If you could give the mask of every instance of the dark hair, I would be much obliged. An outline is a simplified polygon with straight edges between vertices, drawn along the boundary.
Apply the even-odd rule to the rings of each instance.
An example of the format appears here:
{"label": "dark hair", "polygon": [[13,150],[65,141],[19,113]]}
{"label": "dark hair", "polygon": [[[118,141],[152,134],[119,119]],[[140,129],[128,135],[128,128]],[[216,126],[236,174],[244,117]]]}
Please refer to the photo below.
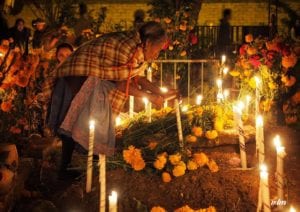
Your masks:
{"label": "dark hair", "polygon": [[223,17],[225,17],[230,16],[232,12],[231,9],[224,9],[223,12]]}
{"label": "dark hair", "polygon": [[84,3],[80,3],[79,6],[79,11],[80,15],[83,15],[87,13],[88,12],[87,5]]}
{"label": "dark hair", "polygon": [[63,43],[59,45],[58,45],[56,49],[56,57],[59,51],[60,50],[64,48],[66,48],[70,50],[72,53],[74,51],[73,46],[67,43]]}
{"label": "dark hair", "polygon": [[140,38],[142,42],[142,43],[146,43],[147,39],[148,40],[151,42],[156,43],[160,42],[164,39],[166,38],[166,33],[161,24],[157,23],[158,22],[150,21],[152,22],[148,22],[141,26],[139,30]]}
{"label": "dark hair", "polygon": [[15,25],[16,26],[21,22],[23,22],[23,25],[25,23],[24,19],[20,18],[18,18],[17,20],[16,18]]}

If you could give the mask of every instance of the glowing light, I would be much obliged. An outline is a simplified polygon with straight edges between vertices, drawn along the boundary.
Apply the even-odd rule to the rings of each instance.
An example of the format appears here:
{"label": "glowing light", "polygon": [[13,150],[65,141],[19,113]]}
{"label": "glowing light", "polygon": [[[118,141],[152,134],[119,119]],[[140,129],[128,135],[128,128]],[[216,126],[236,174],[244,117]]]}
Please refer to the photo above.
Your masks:
{"label": "glowing light", "polygon": [[258,115],[256,119],[256,126],[258,127],[262,127],[263,125],[263,117],[260,115]]}
{"label": "glowing light", "polygon": [[296,212],[296,210],[292,205],[289,210],[289,212]]}
{"label": "glowing light", "polygon": [[91,129],[95,129],[95,121],[94,120],[90,120],[89,123],[89,128]]}
{"label": "glowing light", "polygon": [[222,86],[222,82],[223,84],[222,79],[217,79],[216,82],[218,88],[221,88]]}
{"label": "glowing light", "polygon": [[201,105],[203,98],[203,96],[202,95],[198,95],[196,98],[196,105]]}
{"label": "glowing light", "polygon": [[246,99],[247,104],[249,104],[252,98],[249,94],[248,96],[247,94]]}
{"label": "glowing light", "polygon": [[229,72],[229,68],[227,67],[226,66],[223,70],[223,72],[225,75]]}
{"label": "glowing light", "polygon": [[160,87],[161,92],[163,93],[167,93],[168,92],[168,88],[166,87]]}
{"label": "glowing light", "polygon": [[4,55],[1,51],[0,53],[0,56],[1,58],[5,56]]}
{"label": "glowing light", "polygon": [[277,148],[281,146],[281,142],[280,137],[279,135],[276,135],[273,140],[273,142],[276,148]]}
{"label": "glowing light", "polygon": [[223,65],[226,61],[226,55],[222,55],[221,57],[221,61]]}
{"label": "glowing light", "polygon": [[257,87],[261,82],[261,78],[257,76],[254,77],[256,84]]}
{"label": "glowing light", "polygon": [[225,99],[227,99],[229,97],[230,93],[228,89],[225,89],[223,93]]}
{"label": "glowing light", "polygon": [[239,101],[237,105],[241,111],[245,108],[245,104],[241,101]]}
{"label": "glowing light", "polygon": [[217,95],[217,102],[220,103],[221,101],[222,99],[223,101],[224,96],[222,95],[224,94],[219,92]]}
{"label": "glowing light", "polygon": [[260,169],[260,175],[262,179],[267,179],[268,177],[267,166],[265,164],[261,164]]}
{"label": "glowing light", "polygon": [[122,120],[121,117],[117,116],[115,120],[115,122],[116,126],[120,126],[122,124]]}
{"label": "glowing light", "polygon": [[188,105],[184,105],[184,107],[183,105],[181,109],[182,111],[183,112],[187,112],[188,110]]}
{"label": "glowing light", "polygon": [[146,106],[149,102],[148,98],[144,97],[143,96],[143,101]]}

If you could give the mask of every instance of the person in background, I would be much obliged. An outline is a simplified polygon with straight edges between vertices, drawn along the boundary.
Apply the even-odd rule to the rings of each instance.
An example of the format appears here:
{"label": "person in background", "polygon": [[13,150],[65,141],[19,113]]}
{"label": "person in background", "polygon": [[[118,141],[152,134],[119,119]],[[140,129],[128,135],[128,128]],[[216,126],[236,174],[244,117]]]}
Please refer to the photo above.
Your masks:
{"label": "person in background", "polygon": [[297,43],[300,43],[300,19],[296,19],[298,20],[293,21],[290,29],[290,36],[293,41]]}
{"label": "person in background", "polygon": [[2,11],[0,11],[0,41],[2,41],[2,40],[7,38],[8,28],[8,26],[6,18],[5,19],[4,15]]}
{"label": "person in background", "polygon": [[79,14],[80,16],[75,25],[74,29],[76,38],[75,41],[75,45],[78,46],[79,46],[90,39],[93,35],[92,26],[93,28],[92,18],[89,16],[87,8],[87,5],[83,3],[79,4]]}
{"label": "person in background", "polygon": [[220,25],[218,37],[218,41],[217,43],[220,55],[221,54],[228,54],[230,49],[231,41],[231,27],[230,22],[232,14],[231,9],[227,9],[223,10],[223,16],[221,20],[220,21]]}
{"label": "person in background", "polygon": [[10,28],[9,31],[9,39],[12,39],[15,47],[21,48],[20,49],[23,55],[28,55],[29,47],[29,46],[30,29],[26,27],[25,26],[25,21],[22,19],[20,18],[16,20],[14,27]]}
{"label": "person in background", "polygon": [[94,119],[96,125],[94,151],[94,155],[102,154],[113,155],[115,146],[115,119],[122,109],[129,94],[138,97],[147,97],[149,101],[158,106],[162,106],[164,99],[175,93],[163,94],[158,86],[154,85],[144,77],[137,77],[148,68],[147,62],[150,62],[158,57],[160,51],[167,41],[167,37],[165,31],[160,24],[153,22],[148,22],[141,27],[138,31],[129,31],[112,33],[106,34],[82,45],[69,57],[65,61],[57,70],[58,79],[53,90],[51,106],[51,110],[49,118],[49,125],[61,138],[69,147],[69,151],[63,152],[61,164],[59,175],[62,178],[73,178],[77,176],[66,168],[71,160],[74,142],[79,144],[87,150],[88,146],[89,122],[90,118]]}
{"label": "person in background", "polygon": [[33,37],[32,44],[33,49],[41,49],[43,45],[42,40],[44,35],[47,30],[47,25],[46,23],[43,19],[39,18],[38,18],[34,20],[33,19],[32,24],[33,28],[35,29]]}
{"label": "person in background", "polygon": [[144,10],[136,10],[134,14],[134,22],[133,24],[134,28],[138,30],[145,22],[144,20],[145,18],[145,14]]}
{"label": "person in background", "polygon": [[270,40],[274,39],[277,35],[278,34],[277,25],[277,18],[275,14],[272,14],[271,17],[269,28],[269,38]]}

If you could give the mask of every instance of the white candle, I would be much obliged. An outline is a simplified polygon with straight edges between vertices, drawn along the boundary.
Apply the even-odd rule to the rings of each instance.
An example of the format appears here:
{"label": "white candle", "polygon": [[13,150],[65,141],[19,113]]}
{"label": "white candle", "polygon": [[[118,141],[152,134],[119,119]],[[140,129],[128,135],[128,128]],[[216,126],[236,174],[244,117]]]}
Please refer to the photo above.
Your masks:
{"label": "white candle", "polygon": [[[168,88],[165,87],[161,87],[160,89],[162,93],[167,93],[168,92]],[[168,106],[168,102],[166,99],[164,102],[164,108],[167,108]]]}
{"label": "white candle", "polygon": [[221,64],[224,65],[226,61],[226,55],[222,55],[221,58]]}
{"label": "white candle", "polygon": [[259,164],[262,164],[264,161],[264,134],[263,121],[263,117],[260,115],[259,114],[256,118],[256,154],[258,154],[258,158]]}
{"label": "white candle", "polygon": [[218,89],[217,98],[217,102],[220,103],[222,102],[224,98],[222,88],[223,83],[222,78],[221,80],[220,78],[216,80],[216,82]]}
{"label": "white candle", "polygon": [[86,180],[86,191],[88,194],[91,190],[92,182],[93,162],[93,155],[94,141],[95,123],[92,119],[89,123],[89,139],[88,154],[87,163]]}
{"label": "white candle", "polygon": [[99,212],[105,212],[106,206],[106,156],[103,154],[99,154],[99,183],[100,187],[99,202]]}
{"label": "white candle", "polygon": [[271,212],[270,201],[270,194],[269,190],[268,175],[267,168],[265,164],[262,164],[260,168],[261,169],[260,174],[260,180],[261,192],[262,204],[264,211],[265,212]]}
{"label": "white candle", "polygon": [[279,135],[275,136],[274,141],[273,139],[276,148],[277,156],[277,160],[276,158],[277,164],[276,169],[277,187],[277,194],[279,199],[282,200],[284,199],[284,165],[283,160],[286,154],[285,152],[285,148],[281,145],[281,141]]}
{"label": "white candle", "polygon": [[129,99],[129,117],[132,118],[133,118],[134,110],[134,96],[130,96]]}
{"label": "white candle", "polygon": [[260,94],[259,89],[261,85],[261,79],[259,77],[255,76],[256,87],[255,92],[255,114],[256,116],[259,114],[259,110]]}
{"label": "white candle", "polygon": [[196,105],[201,105],[203,98],[203,96],[202,95],[198,95],[196,98]]}
{"label": "white candle", "polygon": [[242,118],[241,119],[242,111],[243,107],[242,104],[238,104],[233,107],[235,120],[236,125],[239,137],[239,144],[240,150],[241,164],[243,169],[246,169],[247,167],[246,150],[245,141],[243,125]]}
{"label": "white candle", "polygon": [[109,212],[117,212],[117,192],[113,191],[112,191],[111,195],[109,197]]}
{"label": "white candle", "polygon": [[227,89],[225,89],[223,93],[224,99],[225,100],[227,100],[230,94],[229,90]]}
{"label": "white candle", "polygon": [[148,122],[151,122],[151,118],[152,120],[151,115],[152,117],[151,111],[151,109],[152,111],[151,106],[149,102],[148,98],[144,97],[143,100],[145,107],[145,113],[148,118]]}
{"label": "white candle", "polygon": [[178,99],[176,99],[175,102],[176,115],[177,121],[178,136],[179,142],[180,147],[183,148],[183,138],[182,125],[181,120],[180,109]]}

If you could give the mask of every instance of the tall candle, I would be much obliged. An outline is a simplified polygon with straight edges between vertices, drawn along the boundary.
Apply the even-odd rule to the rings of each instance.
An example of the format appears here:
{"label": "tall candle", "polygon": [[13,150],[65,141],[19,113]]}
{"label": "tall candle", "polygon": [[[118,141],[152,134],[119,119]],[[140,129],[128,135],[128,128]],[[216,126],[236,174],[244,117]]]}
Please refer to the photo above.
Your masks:
{"label": "tall candle", "polygon": [[151,110],[151,106],[149,106],[150,104],[148,98],[144,97],[143,100],[145,107],[145,113],[148,118],[148,122],[151,122],[152,116],[151,118],[152,115]]}
{"label": "tall candle", "polygon": [[182,125],[181,120],[180,109],[178,99],[176,99],[175,102],[175,108],[176,112],[177,124],[178,134],[179,144],[182,149],[184,145],[183,144],[183,138]]}
{"label": "tall candle", "polygon": [[203,96],[202,95],[198,95],[196,98],[196,105],[201,105],[203,98]]}
{"label": "tall candle", "polygon": [[86,180],[86,191],[88,194],[91,190],[92,182],[93,162],[93,155],[94,141],[95,123],[92,119],[89,124],[89,139],[88,154],[87,163]]}
{"label": "tall candle", "polygon": [[224,65],[226,61],[226,55],[222,55],[221,58],[221,65]]}
{"label": "tall candle", "polygon": [[262,164],[261,166],[260,177],[261,192],[262,204],[264,211],[265,212],[271,212],[270,201],[269,183],[268,182],[268,174],[266,165]]}
{"label": "tall candle", "polygon": [[99,183],[100,187],[99,202],[99,212],[105,212],[106,206],[106,156],[103,154],[99,154]]}
{"label": "tall candle", "polygon": [[264,136],[263,121],[263,117],[260,115],[259,114],[256,118],[256,153],[258,156],[259,165],[260,163],[261,165],[264,161]]}
{"label": "tall candle", "polygon": [[109,212],[117,212],[117,192],[113,191],[112,191],[111,195],[109,197]]}
{"label": "tall candle", "polygon": [[251,99],[251,96],[249,95],[247,95],[246,98],[245,114],[248,115],[249,115],[249,107]]}
{"label": "tall candle", "polygon": [[[165,87],[161,87],[160,89],[162,93],[167,93],[168,92],[168,88]],[[167,108],[168,106],[168,102],[166,99],[164,102],[164,108]]]}
{"label": "tall candle", "polygon": [[277,194],[279,199],[282,200],[284,199],[284,164],[283,160],[286,154],[285,152],[285,148],[281,145],[281,141],[279,135],[275,136],[274,141],[273,139],[276,149],[277,156],[276,158],[277,164],[276,169],[277,187]]}
{"label": "tall candle", "polygon": [[227,100],[230,94],[229,90],[227,89],[225,89],[223,93],[224,99],[225,100]]}
{"label": "tall candle", "polygon": [[242,104],[241,104],[234,106],[234,113],[235,121],[239,137],[239,139],[240,155],[242,168],[245,169],[247,168],[246,149],[245,143],[244,130],[242,119],[241,117],[242,113]]}

